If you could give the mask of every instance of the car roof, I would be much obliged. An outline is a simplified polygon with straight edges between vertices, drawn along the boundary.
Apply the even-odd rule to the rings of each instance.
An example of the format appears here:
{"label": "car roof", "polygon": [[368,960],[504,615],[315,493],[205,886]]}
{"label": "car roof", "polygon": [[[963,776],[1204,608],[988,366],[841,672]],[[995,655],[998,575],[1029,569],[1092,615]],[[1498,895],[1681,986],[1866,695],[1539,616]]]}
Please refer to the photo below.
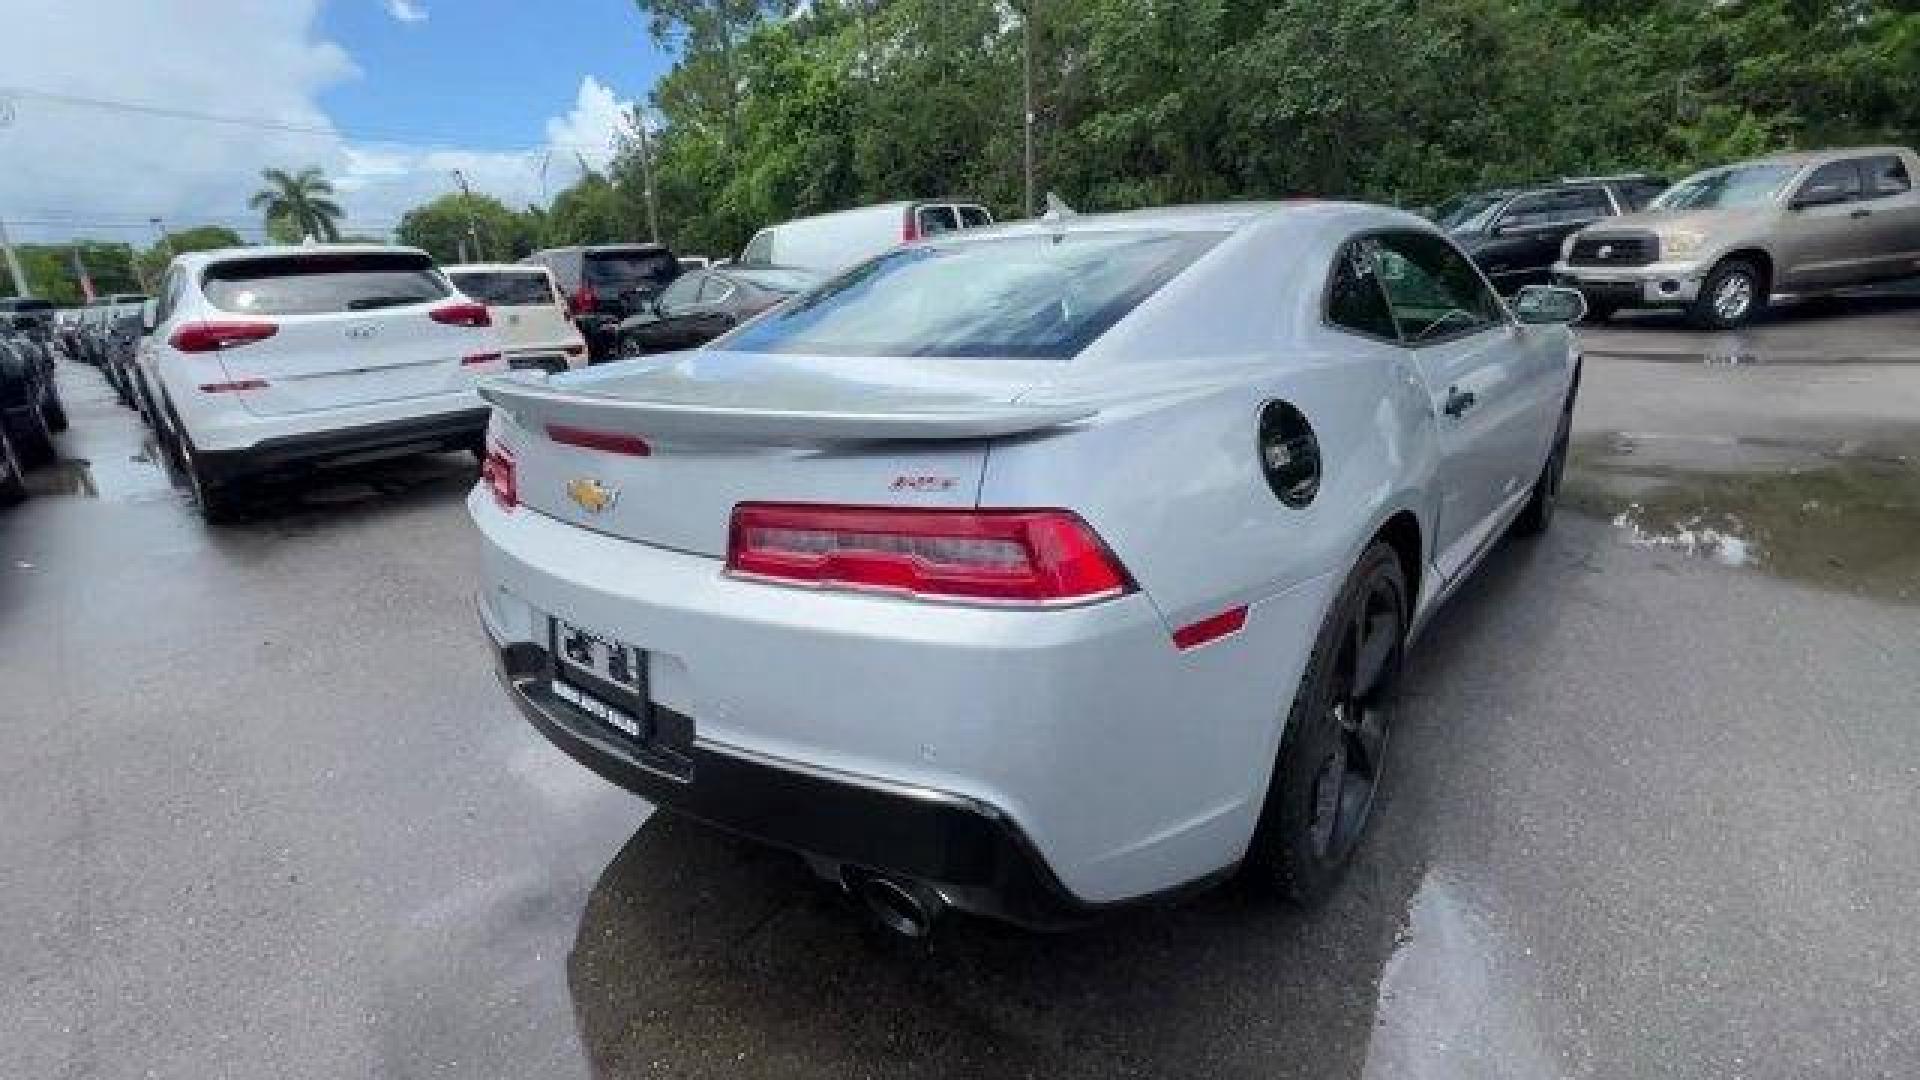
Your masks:
{"label": "car roof", "polygon": [[1846,158],[1868,156],[1898,156],[1913,152],[1902,147],[1894,146],[1863,146],[1810,150],[1785,151],[1733,164],[1771,163],[1791,165],[1804,165]]}
{"label": "car roof", "polygon": [[347,254],[392,253],[414,254],[431,259],[422,248],[399,245],[350,243],[307,245],[267,245],[224,248],[181,254],[175,258],[182,266],[199,267],[239,260]]}
{"label": "car roof", "polygon": [[988,228],[971,229],[939,235],[938,242],[963,241],[974,238],[1054,232],[1130,230],[1192,232],[1237,232],[1253,224],[1280,220],[1325,221],[1360,217],[1396,219],[1429,232],[1432,224],[1408,212],[1373,204],[1315,199],[1197,204],[1092,214],[1076,214],[1057,219],[1041,218],[1024,220]]}
{"label": "car roof", "polygon": [[534,252],[530,259],[543,255],[562,253],[622,253],[665,254],[670,252],[665,244],[648,242],[588,245],[575,245],[546,248]]}

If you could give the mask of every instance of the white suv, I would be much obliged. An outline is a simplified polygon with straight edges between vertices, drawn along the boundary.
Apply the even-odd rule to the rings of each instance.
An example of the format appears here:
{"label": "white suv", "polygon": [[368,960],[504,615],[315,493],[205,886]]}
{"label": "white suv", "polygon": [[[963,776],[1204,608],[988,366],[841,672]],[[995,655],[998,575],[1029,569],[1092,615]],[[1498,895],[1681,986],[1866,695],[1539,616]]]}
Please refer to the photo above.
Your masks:
{"label": "white suv", "polygon": [[457,292],[427,254],[417,249],[376,244],[222,249],[176,256],[168,269],[139,360],[162,432],[189,476],[204,517],[214,521],[229,514],[237,482],[280,474],[322,461],[479,446],[488,412],[474,391],[477,378],[506,370],[500,343],[487,308]]}
{"label": "white suv", "polygon": [[509,369],[532,369],[557,372],[587,365],[586,340],[573,321],[552,271],[541,265],[497,264],[456,264],[443,268],[459,292],[488,306],[500,335]]}

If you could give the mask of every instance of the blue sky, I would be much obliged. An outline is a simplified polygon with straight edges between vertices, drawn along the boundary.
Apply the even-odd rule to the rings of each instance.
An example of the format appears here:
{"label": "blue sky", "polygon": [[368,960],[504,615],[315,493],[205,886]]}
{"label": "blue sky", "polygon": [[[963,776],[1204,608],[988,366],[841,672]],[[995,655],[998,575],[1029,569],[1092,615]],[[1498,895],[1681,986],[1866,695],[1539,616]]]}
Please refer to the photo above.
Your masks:
{"label": "blue sky", "polygon": [[[645,18],[632,0],[410,0],[328,0],[319,11],[317,33],[344,46],[362,74],[322,91],[318,102],[348,138],[449,141],[474,149],[522,148],[541,143],[557,106],[572,101],[583,77],[592,76],[622,99],[640,101],[671,62],[649,39]],[[393,14],[396,9],[426,17],[407,22]]]}

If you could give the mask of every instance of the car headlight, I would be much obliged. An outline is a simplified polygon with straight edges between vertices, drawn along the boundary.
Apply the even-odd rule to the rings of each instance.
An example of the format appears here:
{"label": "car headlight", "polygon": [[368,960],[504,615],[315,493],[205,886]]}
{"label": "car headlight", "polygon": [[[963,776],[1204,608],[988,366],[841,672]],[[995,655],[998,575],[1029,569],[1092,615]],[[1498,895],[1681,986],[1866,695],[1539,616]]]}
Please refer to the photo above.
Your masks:
{"label": "car headlight", "polygon": [[1685,256],[1697,253],[1705,243],[1705,236],[1701,233],[1685,231],[1674,231],[1660,234],[1660,252],[1663,257]]}

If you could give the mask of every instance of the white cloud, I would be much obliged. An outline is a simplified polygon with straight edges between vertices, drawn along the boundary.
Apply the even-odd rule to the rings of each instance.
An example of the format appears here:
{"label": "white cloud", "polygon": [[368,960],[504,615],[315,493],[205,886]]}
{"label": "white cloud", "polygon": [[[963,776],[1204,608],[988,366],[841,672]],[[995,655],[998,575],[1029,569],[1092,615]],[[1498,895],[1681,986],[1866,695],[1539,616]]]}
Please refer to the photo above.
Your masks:
{"label": "white cloud", "polygon": [[425,6],[417,0],[387,0],[386,6],[390,15],[399,22],[411,24],[425,22],[430,16]]}
{"label": "white cloud", "polygon": [[[319,166],[334,182],[351,232],[385,233],[407,208],[452,189],[451,169],[462,169],[472,187],[516,206],[542,200],[580,177],[580,156],[593,168],[605,168],[629,106],[596,78],[583,77],[575,100],[547,120],[544,144],[507,152],[365,137],[376,133],[340,132],[317,102],[322,91],[362,74],[343,48],[316,35],[317,0],[198,0],[192,5],[163,5],[144,0],[98,0],[86,6],[34,0],[29,11],[10,16],[1,86],[206,115],[271,120],[283,130],[98,108],[22,94],[11,99],[14,121],[0,130],[0,208],[17,240],[54,241],[83,237],[151,242],[150,216],[163,217],[170,228],[205,223],[235,226],[247,239],[261,239],[261,223],[247,204],[262,168]],[[208,41],[226,42],[212,55]]]}

